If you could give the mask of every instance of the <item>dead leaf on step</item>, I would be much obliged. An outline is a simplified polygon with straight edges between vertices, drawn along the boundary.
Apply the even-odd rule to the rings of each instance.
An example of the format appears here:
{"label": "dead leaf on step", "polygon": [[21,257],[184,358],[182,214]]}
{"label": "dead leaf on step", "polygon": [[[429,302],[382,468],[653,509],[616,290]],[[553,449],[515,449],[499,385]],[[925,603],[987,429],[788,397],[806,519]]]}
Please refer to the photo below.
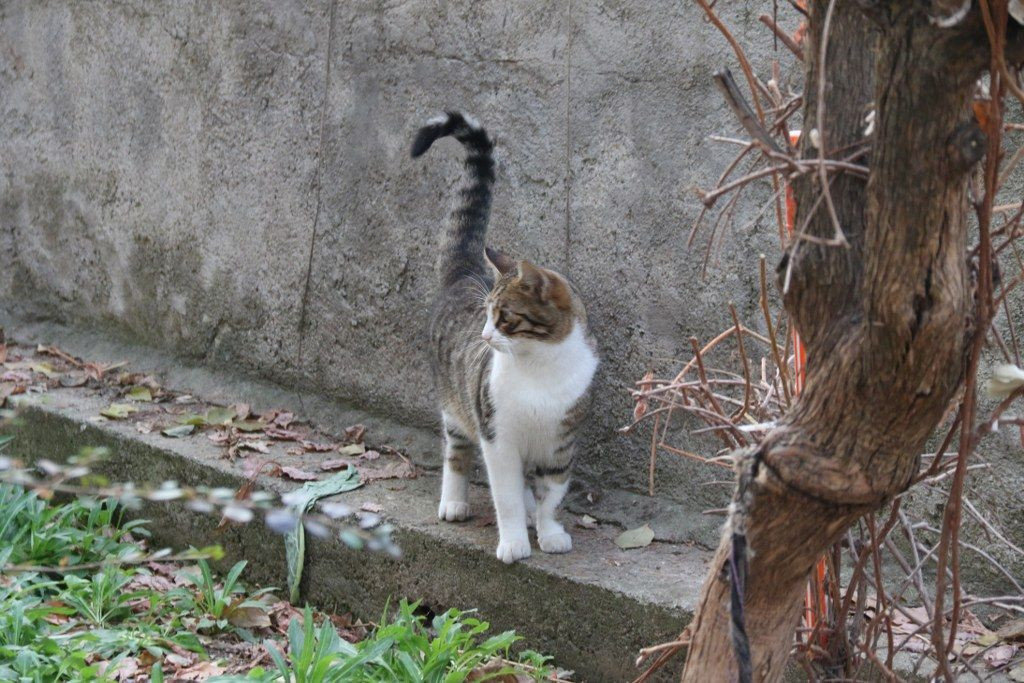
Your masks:
{"label": "dead leaf on step", "polygon": [[207,424],[216,426],[229,425],[236,417],[233,407],[212,406],[207,412],[204,417]]}
{"label": "dead leaf on step", "polygon": [[294,456],[302,455],[306,452],[300,447],[291,447],[286,449],[286,454]]}
{"label": "dead leaf on step", "polygon": [[350,441],[357,444],[362,443],[366,432],[366,427],[361,424],[356,424],[345,429],[345,436]]}
{"label": "dead leaf on step", "polygon": [[261,414],[260,419],[263,421],[281,428],[286,428],[294,421],[295,417],[292,412],[280,410],[271,410]]}
{"label": "dead leaf on step", "polygon": [[334,445],[329,443],[316,442],[308,440],[302,440],[300,443],[304,450],[308,452],[328,452],[334,450]]}
{"label": "dead leaf on step", "polygon": [[267,424],[259,420],[235,419],[231,424],[232,427],[240,431],[249,433],[252,432],[259,432],[264,430]]}
{"label": "dead leaf on step", "polygon": [[617,546],[623,549],[634,549],[648,546],[654,540],[654,532],[647,523],[642,526],[635,529],[625,531],[618,536],[615,542]]}
{"label": "dead leaf on step", "polygon": [[161,430],[161,434],[167,437],[178,438],[189,435],[194,432],[196,428],[195,425],[189,424],[185,424],[169,427]]}
{"label": "dead leaf on step", "polygon": [[376,503],[369,501],[362,503],[360,508],[361,510],[374,513],[378,513],[382,512],[382,507]]}
{"label": "dead leaf on step", "polygon": [[318,479],[317,475],[295,467],[285,466],[280,468],[284,476],[290,479],[298,481],[310,481]]}
{"label": "dead leaf on step", "polygon": [[338,451],[341,455],[350,456],[363,454],[366,450],[364,445],[360,443],[339,446]]}
{"label": "dead leaf on step", "polygon": [[336,459],[328,460],[320,463],[319,468],[323,471],[334,471],[344,469],[355,464],[352,460],[345,458],[340,458]]}
{"label": "dead leaf on step", "polygon": [[238,403],[230,405],[230,407],[234,412],[237,419],[241,420],[245,420],[251,415],[251,409],[249,404],[245,403]]}
{"label": "dead leaf on step", "polygon": [[273,461],[261,461],[254,459],[250,459],[245,462],[243,469],[244,475],[250,480],[254,481],[258,475],[263,474],[270,476],[282,476],[281,466],[277,463]]}
{"label": "dead leaf on step", "polygon": [[598,524],[597,520],[589,515],[585,514],[577,518],[576,522],[577,526],[582,528],[589,529],[594,529],[598,528]]}
{"label": "dead leaf on step", "polygon": [[127,418],[130,414],[138,411],[137,407],[131,404],[119,403],[113,403],[99,412],[101,416],[114,420]]}
{"label": "dead leaf on step", "polygon": [[360,477],[363,482],[386,479],[406,479],[415,478],[418,474],[414,466],[410,463],[406,461],[391,462],[382,467],[378,468],[362,466],[358,467]]}
{"label": "dead leaf on step", "polygon": [[80,371],[73,371],[64,374],[59,378],[59,382],[62,387],[69,388],[81,387],[81,386],[85,385],[89,378],[87,374]]}
{"label": "dead leaf on step", "polygon": [[219,446],[226,446],[231,444],[233,440],[230,433],[222,430],[220,430],[210,433],[206,436],[210,441]]}
{"label": "dead leaf on step", "polygon": [[139,433],[144,434],[148,434],[152,432],[155,426],[153,422],[144,421],[136,423],[136,428]]}
{"label": "dead leaf on step", "polygon": [[374,450],[367,450],[360,456],[360,460],[366,461],[370,461],[378,459],[381,455],[378,451]]}
{"label": "dead leaf on step", "polygon": [[299,432],[271,425],[264,428],[264,433],[269,437],[273,439],[287,441],[298,441],[302,439],[303,435]]}
{"label": "dead leaf on step", "polygon": [[151,390],[145,386],[134,386],[127,392],[124,397],[129,400],[136,402],[150,402],[154,399]]}
{"label": "dead leaf on step", "polygon": [[264,441],[244,440],[239,440],[232,444],[228,449],[228,457],[233,458],[238,457],[243,450],[251,451],[266,454],[270,452],[268,443]]}

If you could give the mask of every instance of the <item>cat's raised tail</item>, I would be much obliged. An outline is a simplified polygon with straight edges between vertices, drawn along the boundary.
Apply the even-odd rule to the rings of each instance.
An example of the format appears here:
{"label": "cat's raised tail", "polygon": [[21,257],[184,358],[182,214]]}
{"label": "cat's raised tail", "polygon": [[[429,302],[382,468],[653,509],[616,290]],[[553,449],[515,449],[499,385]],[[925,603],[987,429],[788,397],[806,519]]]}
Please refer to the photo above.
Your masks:
{"label": "cat's raised tail", "polygon": [[460,200],[453,209],[447,223],[438,266],[442,286],[452,285],[467,277],[488,276],[489,271],[484,261],[485,237],[489,218],[494,178],[493,144],[485,129],[470,117],[458,112],[449,112],[430,120],[417,131],[411,147],[411,155],[414,159],[425,153],[438,138],[454,136],[466,148],[465,177],[459,193]]}

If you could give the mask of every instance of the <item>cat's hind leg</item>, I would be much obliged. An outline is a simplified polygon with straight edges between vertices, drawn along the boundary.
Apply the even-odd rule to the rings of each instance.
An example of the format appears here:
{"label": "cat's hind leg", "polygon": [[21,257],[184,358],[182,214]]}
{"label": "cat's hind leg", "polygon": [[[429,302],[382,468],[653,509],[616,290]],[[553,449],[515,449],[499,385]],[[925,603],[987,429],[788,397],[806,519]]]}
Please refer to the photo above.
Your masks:
{"label": "cat's hind leg", "polygon": [[438,514],[439,519],[447,521],[462,521],[468,517],[468,477],[474,453],[474,444],[466,433],[447,415],[443,413],[444,431],[444,442],[442,488]]}
{"label": "cat's hind leg", "polygon": [[530,481],[525,481],[523,491],[524,507],[528,526],[535,527],[536,513],[537,503],[532,484]]}

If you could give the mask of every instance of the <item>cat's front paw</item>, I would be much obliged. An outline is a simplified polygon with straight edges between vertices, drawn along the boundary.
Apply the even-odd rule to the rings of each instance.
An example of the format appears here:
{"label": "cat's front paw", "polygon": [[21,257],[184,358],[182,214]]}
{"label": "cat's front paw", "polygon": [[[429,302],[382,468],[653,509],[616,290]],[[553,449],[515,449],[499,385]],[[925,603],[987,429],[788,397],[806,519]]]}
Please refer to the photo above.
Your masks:
{"label": "cat's front paw", "polygon": [[438,515],[439,519],[447,521],[464,521],[468,516],[469,507],[467,502],[441,501],[438,511]]}
{"label": "cat's front paw", "polygon": [[531,549],[528,538],[520,540],[499,542],[496,553],[497,558],[506,564],[510,564],[515,561],[531,556]]}
{"label": "cat's front paw", "polygon": [[565,553],[571,551],[572,547],[572,540],[570,535],[563,531],[542,536],[538,536],[538,543],[542,551],[549,553]]}

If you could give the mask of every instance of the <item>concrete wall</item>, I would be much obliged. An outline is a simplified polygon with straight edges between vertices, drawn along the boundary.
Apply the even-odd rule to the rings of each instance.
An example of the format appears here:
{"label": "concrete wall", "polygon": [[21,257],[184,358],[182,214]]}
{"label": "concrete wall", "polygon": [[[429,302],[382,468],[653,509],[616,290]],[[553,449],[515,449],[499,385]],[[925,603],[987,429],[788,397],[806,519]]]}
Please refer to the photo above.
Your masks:
{"label": "concrete wall", "polygon": [[[702,275],[703,247],[686,249],[685,240],[699,207],[691,188],[712,184],[732,152],[707,136],[737,130],[710,81],[712,71],[736,61],[695,4],[678,0],[563,2],[217,0],[190,2],[5,0],[0,9],[0,307],[16,313],[96,326],[191,357],[354,403],[417,426],[436,426],[426,360],[420,350],[429,302],[435,291],[434,261],[439,229],[460,171],[460,150],[448,141],[415,163],[406,155],[411,134],[426,117],[446,108],[462,108],[483,120],[498,138],[499,168],[491,243],[570,274],[585,295],[604,359],[581,475],[608,488],[645,490],[647,453],[643,438],[618,436],[632,409],[626,390],[650,366],[667,370],[688,353],[690,335],[705,339],[728,325],[727,300],[753,313],[757,253],[777,253],[772,222],[754,220],[766,188],[745,197],[736,210],[739,228],[723,238],[709,273]],[[1024,545],[1019,446],[1002,433],[993,451],[998,467],[971,480],[975,499]],[[722,504],[727,487],[701,485],[721,475],[710,468],[661,457],[658,492],[696,512]],[[755,19],[772,5],[768,0],[729,0],[718,8],[757,65],[792,61]],[[922,491],[920,504],[937,515],[934,500]],[[712,541],[717,518],[702,518]]]}
{"label": "concrete wall", "polygon": [[[733,62],[723,41],[690,2],[304,2],[280,0],[184,3],[14,0],[0,4],[0,294],[4,307],[32,315],[94,323],[183,354],[339,397],[427,427],[436,423],[421,339],[435,285],[433,266],[439,229],[459,174],[461,151],[449,141],[415,163],[406,155],[411,134],[425,118],[445,108],[464,108],[486,123],[498,139],[500,159],[491,242],[569,274],[583,289],[605,358],[583,474],[612,486],[642,488],[647,467],[643,440],[615,435],[631,412],[626,390],[652,363],[665,367],[687,352],[689,335],[707,336],[728,324],[724,301],[754,304],[752,269],[757,251],[772,248],[771,229],[750,228],[725,240],[718,266],[701,276],[701,253],[687,250],[684,240],[698,209],[691,187],[714,182],[728,150],[707,140],[708,134],[735,130],[709,80],[714,69]],[[694,485],[714,474],[694,465],[665,463],[661,493],[705,507],[718,505],[723,491]],[[759,59],[769,56],[771,41],[754,19],[770,2],[729,2],[720,9]],[[756,206],[740,206],[741,222]]]}

